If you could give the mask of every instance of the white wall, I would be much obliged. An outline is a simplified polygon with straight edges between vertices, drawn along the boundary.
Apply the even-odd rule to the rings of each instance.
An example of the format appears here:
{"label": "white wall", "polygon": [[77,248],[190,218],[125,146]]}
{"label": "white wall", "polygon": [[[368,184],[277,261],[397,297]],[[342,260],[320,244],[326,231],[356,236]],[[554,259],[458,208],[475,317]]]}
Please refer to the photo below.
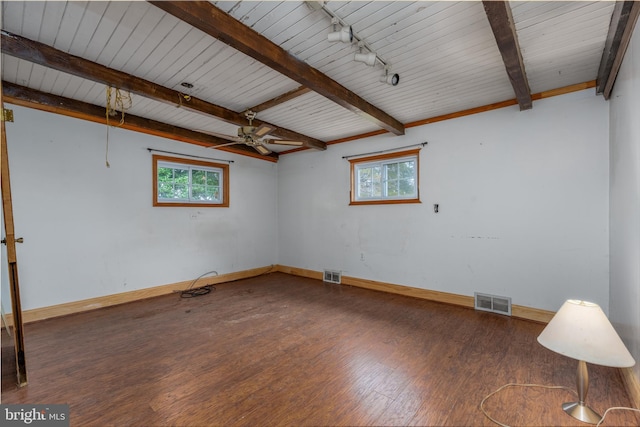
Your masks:
{"label": "white wall", "polygon": [[[14,110],[15,122],[7,125],[7,134],[14,208],[16,237],[24,237],[25,243],[17,246],[22,305],[25,310],[194,279],[207,271],[214,270],[221,274],[271,265],[277,263],[277,164],[120,129],[110,129],[109,160],[111,168],[105,167],[106,126],[16,106],[9,106]],[[147,147],[230,160],[230,208],[152,208],[152,162]]]}
{"label": "white wall", "polygon": [[[112,168],[105,168],[105,126],[13,106],[17,120],[7,127],[17,234],[26,240],[18,249],[23,309],[30,309],[187,280],[213,269],[222,274],[276,263],[315,270],[338,269],[350,276],[467,295],[475,291],[511,296],[516,304],[555,311],[567,297],[594,300],[609,310],[608,209],[608,103],[589,90],[535,102],[533,110],[522,112],[513,107],[410,129],[404,137],[381,136],[332,146],[325,152],[304,152],[282,156],[278,165],[119,129],[111,129],[109,160]],[[151,207],[151,159],[146,147],[231,159],[231,205],[230,209],[156,208]],[[424,142],[430,142],[421,152],[421,205],[349,206],[349,163],[341,156]],[[434,214],[432,204],[440,204],[440,213]]]}
{"label": "white wall", "polygon": [[[535,102],[532,110],[520,112],[516,106],[411,129],[403,137],[383,136],[332,146],[325,152],[304,152],[283,156],[279,162],[279,264],[314,270],[339,269],[349,276],[471,296],[476,291],[512,297],[514,304],[556,311],[568,297],[597,301],[606,311],[609,305],[608,214],[608,105],[593,89]],[[420,189],[422,204],[416,205],[349,206],[349,164],[342,156],[404,146],[429,141],[420,156]],[[440,213],[433,213],[433,203],[439,203]]]}
{"label": "white wall", "polygon": [[625,56],[610,99],[610,151],[611,155],[610,202],[610,249],[611,253],[610,276],[610,318],[637,362],[635,368],[636,375],[640,380],[640,118],[640,32],[637,27]]}

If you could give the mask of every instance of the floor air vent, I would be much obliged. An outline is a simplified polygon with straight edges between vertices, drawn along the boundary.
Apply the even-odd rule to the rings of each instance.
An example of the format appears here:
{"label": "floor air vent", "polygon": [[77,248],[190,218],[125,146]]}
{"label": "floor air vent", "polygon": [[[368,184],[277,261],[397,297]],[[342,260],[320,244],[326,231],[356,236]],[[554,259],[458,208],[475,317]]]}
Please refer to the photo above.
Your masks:
{"label": "floor air vent", "polygon": [[511,316],[511,298],[477,293],[475,293],[475,309],[478,310],[491,312],[506,315]]}
{"label": "floor air vent", "polygon": [[325,270],[324,272],[324,276],[323,281],[326,282],[338,284],[342,283],[341,282],[341,273],[337,271]]}

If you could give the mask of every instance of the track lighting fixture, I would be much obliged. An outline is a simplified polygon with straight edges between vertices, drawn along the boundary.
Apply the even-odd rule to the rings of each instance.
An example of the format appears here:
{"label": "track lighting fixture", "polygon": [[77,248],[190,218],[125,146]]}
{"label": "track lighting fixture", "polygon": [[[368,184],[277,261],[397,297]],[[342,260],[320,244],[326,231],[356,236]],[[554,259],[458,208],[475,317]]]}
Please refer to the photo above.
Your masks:
{"label": "track lighting fixture", "polygon": [[399,81],[399,76],[396,72],[392,74],[384,75],[381,76],[380,81],[387,84],[394,86],[398,85]]}
{"label": "track lighting fixture", "polygon": [[334,31],[328,34],[328,42],[334,42],[353,43],[353,31],[351,26],[343,26],[338,29],[337,24],[339,22],[333,22],[333,29]]}
{"label": "track lighting fixture", "polygon": [[358,51],[353,58],[355,62],[361,62],[369,66],[375,67],[377,62],[381,64],[385,70],[384,74],[380,78],[380,82],[395,86],[399,83],[399,74],[389,72],[390,64],[376,54],[368,44],[354,32],[352,27],[346,23],[338,16],[326,6],[325,1],[304,1],[312,11],[322,11],[331,18],[332,30],[327,36],[329,42],[339,42],[352,44],[356,40],[358,47]]}
{"label": "track lighting fixture", "polygon": [[369,52],[365,53],[356,53],[354,57],[355,62],[360,62],[364,63],[369,66],[374,66],[377,58],[375,53],[373,52]]}
{"label": "track lighting fixture", "polygon": [[[364,41],[360,41],[358,44],[358,51],[354,57],[354,61],[364,63],[369,66],[374,66],[378,58],[375,52],[372,52],[370,48],[366,45]],[[363,47],[367,48],[368,52],[363,52]]]}
{"label": "track lighting fixture", "polygon": [[398,85],[400,79],[399,74],[395,73],[390,73],[390,66],[385,66],[384,74],[380,77],[380,82],[388,84],[392,86],[394,86]]}

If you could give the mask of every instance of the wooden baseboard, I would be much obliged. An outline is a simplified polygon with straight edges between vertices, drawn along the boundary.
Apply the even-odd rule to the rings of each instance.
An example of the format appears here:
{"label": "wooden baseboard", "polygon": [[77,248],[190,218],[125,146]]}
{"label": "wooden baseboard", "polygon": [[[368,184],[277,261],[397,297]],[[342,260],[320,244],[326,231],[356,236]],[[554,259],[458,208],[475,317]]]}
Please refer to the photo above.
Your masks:
{"label": "wooden baseboard", "polygon": [[[24,311],[23,316],[24,323],[28,323],[110,306],[172,293],[188,286],[192,281],[187,281],[94,298]],[[406,286],[346,276],[342,276],[342,283],[347,285],[445,303],[471,308],[474,307],[474,297]],[[298,276],[321,280],[323,280],[323,272],[299,268],[279,265],[275,265],[216,276],[203,277],[194,284],[195,287],[233,281],[256,276],[273,271],[277,271]],[[528,307],[513,305],[512,310],[512,315],[519,318],[546,323],[554,316],[553,312]],[[12,317],[8,313],[7,322],[12,326]]]}
{"label": "wooden baseboard", "polygon": [[620,372],[628,394],[634,408],[640,409],[640,379],[634,372],[633,368],[621,368]]}
{"label": "wooden baseboard", "polygon": [[[130,302],[173,293],[184,289],[192,283],[192,280],[186,281],[132,291],[77,301],[51,306],[23,311],[23,322],[28,323],[82,312]],[[215,284],[249,278],[277,270],[275,266],[268,266],[215,276],[207,276],[199,279],[192,287],[200,287],[209,284]],[[7,312],[6,319],[9,326],[13,326],[13,316]]]}
{"label": "wooden baseboard", "polygon": [[297,276],[320,280],[323,280],[323,273],[319,271],[310,270],[301,268],[285,266],[281,265],[276,265],[276,271]]}
{"label": "wooden baseboard", "polygon": [[517,317],[523,319],[534,321],[547,324],[552,319],[556,312],[545,310],[535,308],[517,305],[512,305],[512,316]]}
{"label": "wooden baseboard", "polygon": [[[342,284],[380,291],[440,302],[471,308],[474,308],[474,297],[444,292],[406,286],[346,276],[341,276],[341,282]],[[520,318],[545,323],[549,322],[555,313],[550,311],[532,308],[523,306],[512,305],[512,316]],[[323,273],[317,271],[280,265],[276,265],[277,271],[299,276],[321,280],[323,279]]]}

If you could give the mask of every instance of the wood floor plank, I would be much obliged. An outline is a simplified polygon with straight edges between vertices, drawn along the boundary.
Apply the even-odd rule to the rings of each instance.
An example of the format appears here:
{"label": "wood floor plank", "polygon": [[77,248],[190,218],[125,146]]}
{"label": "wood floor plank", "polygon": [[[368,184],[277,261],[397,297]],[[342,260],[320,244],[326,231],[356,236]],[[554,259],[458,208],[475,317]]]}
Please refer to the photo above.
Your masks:
{"label": "wood floor plank", "polygon": [[[15,385],[6,331],[2,338],[2,403],[69,403],[71,426],[299,426],[416,425],[485,426],[494,425],[479,409],[480,400],[504,384],[512,382],[562,385],[574,388],[576,362],[541,347],[536,340],[543,324],[428,301],[276,273],[218,285],[213,293],[186,300],[175,294],[34,323],[25,326],[25,345],[30,362],[29,385],[19,390]],[[580,425],[560,409],[561,403],[572,398],[571,393],[561,390],[509,388],[492,397],[485,405],[491,415],[510,425]],[[631,405],[617,370],[590,365],[589,403],[601,413],[608,407]],[[629,413],[613,413],[603,425],[640,425],[640,417]]]}

